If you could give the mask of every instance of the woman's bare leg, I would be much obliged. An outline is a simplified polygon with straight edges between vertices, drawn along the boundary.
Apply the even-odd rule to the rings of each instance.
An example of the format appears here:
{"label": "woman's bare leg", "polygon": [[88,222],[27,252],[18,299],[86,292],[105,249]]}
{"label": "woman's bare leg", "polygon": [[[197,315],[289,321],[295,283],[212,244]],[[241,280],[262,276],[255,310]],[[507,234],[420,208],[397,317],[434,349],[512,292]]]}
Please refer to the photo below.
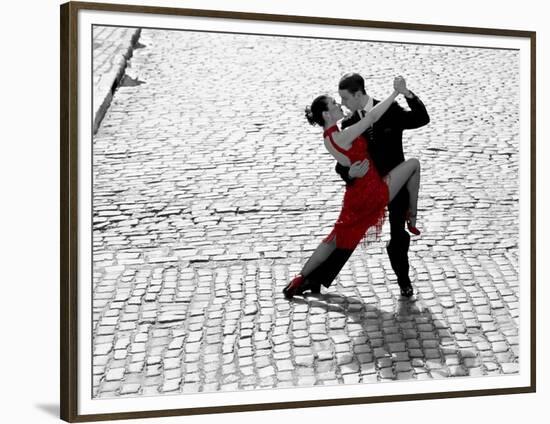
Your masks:
{"label": "woman's bare leg", "polygon": [[393,200],[396,194],[400,191],[402,187],[406,185],[409,195],[410,222],[413,227],[416,226],[417,205],[420,182],[420,163],[417,159],[413,158],[400,164],[389,172],[390,179],[389,184],[389,201]]}

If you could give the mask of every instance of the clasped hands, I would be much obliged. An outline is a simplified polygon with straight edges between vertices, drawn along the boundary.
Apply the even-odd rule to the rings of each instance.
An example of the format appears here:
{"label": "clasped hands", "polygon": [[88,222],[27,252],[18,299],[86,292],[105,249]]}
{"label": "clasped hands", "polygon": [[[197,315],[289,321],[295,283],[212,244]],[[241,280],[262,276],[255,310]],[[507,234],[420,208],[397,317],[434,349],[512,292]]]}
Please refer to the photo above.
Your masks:
{"label": "clasped hands", "polygon": [[393,87],[394,85],[394,90],[403,95],[407,96],[411,93],[407,87],[405,79],[401,76],[398,76],[394,78]]}

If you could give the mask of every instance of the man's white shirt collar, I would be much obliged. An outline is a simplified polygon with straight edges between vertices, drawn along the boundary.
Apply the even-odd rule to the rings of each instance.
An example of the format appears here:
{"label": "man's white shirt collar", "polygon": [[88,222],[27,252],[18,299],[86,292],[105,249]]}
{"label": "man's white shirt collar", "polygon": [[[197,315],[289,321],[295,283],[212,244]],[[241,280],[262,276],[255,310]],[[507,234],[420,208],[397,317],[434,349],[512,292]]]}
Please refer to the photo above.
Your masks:
{"label": "man's white shirt collar", "polygon": [[357,114],[358,112],[360,119],[374,107],[373,101],[373,97],[369,97],[369,98],[364,108],[360,109],[357,110]]}
{"label": "man's white shirt collar", "polygon": [[373,102],[373,98],[374,97],[370,96],[363,110],[368,113],[374,106]]}

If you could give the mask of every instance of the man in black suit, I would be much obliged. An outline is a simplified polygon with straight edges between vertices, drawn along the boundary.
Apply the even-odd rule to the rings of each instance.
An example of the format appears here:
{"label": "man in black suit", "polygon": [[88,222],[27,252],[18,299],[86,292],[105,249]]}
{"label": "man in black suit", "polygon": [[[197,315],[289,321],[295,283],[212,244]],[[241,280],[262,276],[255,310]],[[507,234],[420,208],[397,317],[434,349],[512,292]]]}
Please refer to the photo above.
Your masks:
{"label": "man in black suit", "polygon": [[[380,175],[384,177],[392,169],[404,161],[402,138],[404,130],[418,128],[428,124],[430,119],[423,103],[412,91],[408,90],[404,79],[402,79],[403,91],[410,110],[405,110],[395,102],[391,106],[379,120],[362,135],[367,138],[369,153]],[[391,237],[387,246],[387,250],[391,265],[397,277],[397,281],[402,295],[408,297],[414,295],[409,273],[408,251],[411,237],[405,229],[406,214],[408,209],[408,192],[404,186],[389,205],[389,217]],[[342,121],[342,128],[352,125],[361,119],[378,101],[367,95],[364,86],[364,80],[358,73],[350,73],[343,76],[339,83],[339,93],[343,103],[352,113]],[[319,292],[321,284],[328,287],[354,251],[337,248],[321,266],[308,276],[309,284],[303,287],[304,291],[309,289],[313,292]],[[349,175],[349,169],[337,163],[336,171],[347,184],[353,184],[353,179]]]}

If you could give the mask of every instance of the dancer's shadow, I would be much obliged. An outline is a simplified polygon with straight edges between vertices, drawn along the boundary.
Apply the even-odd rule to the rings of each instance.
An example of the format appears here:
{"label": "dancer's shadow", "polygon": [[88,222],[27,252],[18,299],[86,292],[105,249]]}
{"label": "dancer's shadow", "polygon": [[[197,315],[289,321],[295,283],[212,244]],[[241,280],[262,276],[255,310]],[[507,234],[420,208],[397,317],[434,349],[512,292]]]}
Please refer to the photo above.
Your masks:
{"label": "dancer's shadow", "polygon": [[146,83],[144,82],[146,81],[142,81],[137,78],[133,78],[130,76],[126,74],[124,74],[120,82],[119,86],[122,87],[131,87],[138,86]]}
{"label": "dancer's shadow", "polygon": [[[435,317],[427,306],[415,299],[400,298],[396,305],[381,309],[377,306],[365,302],[360,297],[346,296],[336,293],[314,295],[309,294],[302,298],[295,297],[292,303],[308,305],[312,308],[320,308],[334,315],[347,318],[345,329],[332,330],[327,323],[327,333],[333,352],[340,352],[337,359],[338,367],[359,370],[363,381],[397,380],[455,377],[464,377],[469,375],[469,370],[464,361],[476,362],[476,355],[471,349],[460,347],[460,340],[466,337],[461,333],[454,334],[443,316]],[[341,336],[346,333],[350,340],[350,351],[343,354],[341,346],[337,348],[334,336]]]}

